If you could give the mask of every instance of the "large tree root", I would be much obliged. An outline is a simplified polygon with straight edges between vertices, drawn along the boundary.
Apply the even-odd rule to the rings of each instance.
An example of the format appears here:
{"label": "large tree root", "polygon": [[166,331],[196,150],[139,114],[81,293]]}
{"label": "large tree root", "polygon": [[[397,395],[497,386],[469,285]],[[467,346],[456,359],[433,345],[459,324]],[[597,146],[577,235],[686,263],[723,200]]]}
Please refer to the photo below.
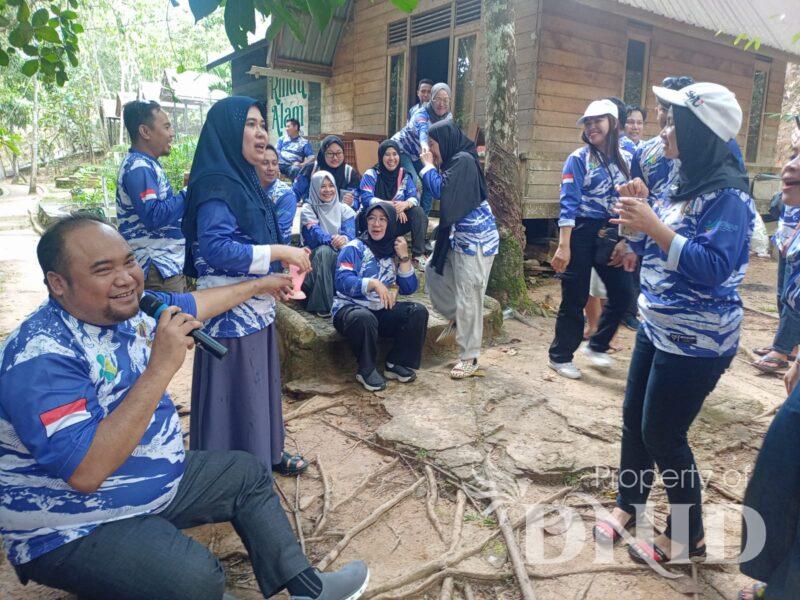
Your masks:
{"label": "large tree root", "polygon": [[505,506],[499,506],[497,510],[498,522],[505,541],[509,557],[511,561],[515,577],[517,580],[521,593],[524,600],[535,600],[535,596],[533,588],[527,573],[520,549],[517,543],[514,528],[512,528]]}
{"label": "large tree root", "polygon": [[323,485],[323,501],[322,514],[313,531],[313,535],[319,535],[324,529],[330,509],[332,494],[330,481],[318,455],[316,458],[316,462]]}
{"label": "large tree root", "polygon": [[353,499],[366,489],[374,478],[387,474],[400,462],[400,458],[397,457],[382,467],[374,473],[367,475],[358,485],[355,490],[346,497],[338,502],[331,508],[331,512],[336,512],[339,508]]}
{"label": "large tree root", "polygon": [[435,507],[438,501],[438,488],[433,470],[428,464],[424,468],[428,486],[426,505],[426,510],[428,518],[442,542],[446,542],[446,538],[443,530],[435,511]]}

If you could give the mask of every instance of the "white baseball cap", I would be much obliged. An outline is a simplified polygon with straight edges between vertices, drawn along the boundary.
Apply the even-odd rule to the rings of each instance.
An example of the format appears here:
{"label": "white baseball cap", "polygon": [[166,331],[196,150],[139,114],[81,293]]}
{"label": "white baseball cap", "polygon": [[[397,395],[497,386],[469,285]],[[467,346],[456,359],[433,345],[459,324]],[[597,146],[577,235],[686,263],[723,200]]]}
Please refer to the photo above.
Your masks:
{"label": "white baseball cap", "polygon": [[618,119],[618,110],[616,105],[611,101],[606,99],[593,101],[589,104],[582,117],[577,120],[577,125],[583,125],[586,119],[596,117],[607,115],[613,116],[616,119]]}
{"label": "white baseball cap", "polygon": [[738,134],[742,123],[742,110],[733,92],[721,85],[707,82],[699,82],[677,90],[673,90],[663,87],[653,86],[652,90],[658,99],[666,103],[687,108],[703,123],[726,143]]}

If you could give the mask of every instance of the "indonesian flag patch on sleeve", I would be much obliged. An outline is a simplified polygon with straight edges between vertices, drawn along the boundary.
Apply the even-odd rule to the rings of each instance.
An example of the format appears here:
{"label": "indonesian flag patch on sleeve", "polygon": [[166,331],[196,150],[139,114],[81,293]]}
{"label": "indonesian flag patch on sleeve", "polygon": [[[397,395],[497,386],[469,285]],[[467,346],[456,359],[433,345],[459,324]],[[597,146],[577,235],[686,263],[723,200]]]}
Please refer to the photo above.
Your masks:
{"label": "indonesian flag patch on sleeve", "polygon": [[86,407],[87,398],[81,398],[74,401],[52,409],[40,414],[40,419],[46,430],[47,437],[50,437],[59,431],[66,428],[91,418],[91,416]]}
{"label": "indonesian flag patch on sleeve", "polygon": [[572,174],[568,173],[562,175],[562,185],[566,184],[570,184],[574,183],[574,178]]}
{"label": "indonesian flag patch on sleeve", "polygon": [[157,195],[154,189],[149,188],[144,190],[144,191],[140,193],[140,199],[143,201],[153,200],[157,199]]}
{"label": "indonesian flag patch on sleeve", "polygon": [[339,265],[342,269],[354,271],[354,265],[353,263],[345,262],[341,262]]}

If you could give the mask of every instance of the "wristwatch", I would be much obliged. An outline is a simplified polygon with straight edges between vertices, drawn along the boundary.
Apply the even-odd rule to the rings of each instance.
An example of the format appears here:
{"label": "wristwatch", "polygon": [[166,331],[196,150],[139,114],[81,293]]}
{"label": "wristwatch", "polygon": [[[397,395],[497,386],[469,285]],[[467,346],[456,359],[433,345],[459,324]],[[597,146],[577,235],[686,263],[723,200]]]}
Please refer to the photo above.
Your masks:
{"label": "wristwatch", "polygon": [[398,257],[400,263],[405,263],[410,261],[410,257],[407,255],[403,257]]}

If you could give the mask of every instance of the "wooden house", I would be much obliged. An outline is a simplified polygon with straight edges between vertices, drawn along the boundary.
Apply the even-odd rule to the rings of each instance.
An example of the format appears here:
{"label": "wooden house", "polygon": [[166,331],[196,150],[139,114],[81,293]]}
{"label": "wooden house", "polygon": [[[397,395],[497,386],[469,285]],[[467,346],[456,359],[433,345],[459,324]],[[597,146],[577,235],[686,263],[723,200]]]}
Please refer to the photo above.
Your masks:
{"label": "wooden house", "polygon": [[[738,140],[750,172],[774,171],[777,137],[787,63],[800,60],[800,42],[792,43],[793,34],[800,32],[800,16],[793,0],[717,0],[710,2],[678,0],[515,0],[519,141],[525,218],[550,218],[557,215],[560,172],[566,156],[581,144],[575,121],[591,100],[614,95],[649,109],[645,137],[658,134],[651,88],[668,76],[688,75],[699,81],[714,81],[734,90],[745,114]],[[388,0],[350,0],[337,10],[329,28],[320,34],[309,22],[307,39],[300,43],[284,31],[273,41],[222,58],[233,62],[233,92],[255,93],[271,103],[276,121],[288,112],[274,110],[282,80],[298,80],[304,83],[304,121],[308,133],[353,132],[389,136],[404,124],[408,107],[415,102],[416,81],[424,77],[448,82],[453,91],[452,113],[464,130],[483,124],[486,105],[484,53],[480,0],[422,0],[411,16],[398,11]],[[741,33],[759,39],[747,50],[732,41]]]}

